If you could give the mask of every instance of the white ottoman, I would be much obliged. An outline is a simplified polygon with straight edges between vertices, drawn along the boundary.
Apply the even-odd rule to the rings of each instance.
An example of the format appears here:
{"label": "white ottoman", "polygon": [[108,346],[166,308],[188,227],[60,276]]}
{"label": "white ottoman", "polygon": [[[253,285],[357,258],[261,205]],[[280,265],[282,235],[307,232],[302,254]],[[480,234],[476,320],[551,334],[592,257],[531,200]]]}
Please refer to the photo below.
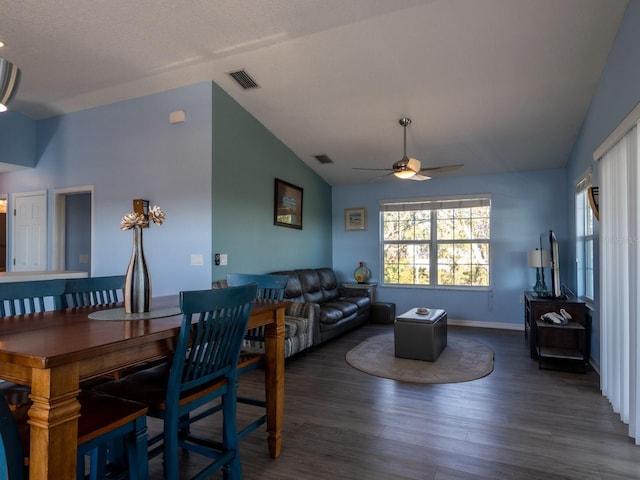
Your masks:
{"label": "white ottoman", "polygon": [[418,308],[414,308],[409,311],[397,317],[394,324],[395,357],[435,362],[447,344],[447,314],[445,310],[439,309],[430,309],[426,315],[417,313]]}

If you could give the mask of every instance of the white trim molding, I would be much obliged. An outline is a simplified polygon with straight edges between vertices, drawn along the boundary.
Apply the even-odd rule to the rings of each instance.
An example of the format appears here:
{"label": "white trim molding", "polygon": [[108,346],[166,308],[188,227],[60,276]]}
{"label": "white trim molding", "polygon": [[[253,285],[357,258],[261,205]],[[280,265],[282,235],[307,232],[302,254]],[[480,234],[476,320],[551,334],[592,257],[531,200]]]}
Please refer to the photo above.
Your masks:
{"label": "white trim molding", "polygon": [[594,152],[593,155],[594,161],[599,161],[617,142],[621,140],[623,136],[627,134],[640,119],[640,103],[638,103],[631,111],[616,127]]}

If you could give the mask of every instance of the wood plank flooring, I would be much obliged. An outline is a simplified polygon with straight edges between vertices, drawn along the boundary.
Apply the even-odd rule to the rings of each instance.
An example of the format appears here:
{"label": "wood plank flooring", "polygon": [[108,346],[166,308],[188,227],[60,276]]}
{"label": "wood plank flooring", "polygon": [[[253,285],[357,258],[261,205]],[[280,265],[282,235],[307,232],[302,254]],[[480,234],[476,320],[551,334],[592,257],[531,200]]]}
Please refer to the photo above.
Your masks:
{"label": "wood plank flooring", "polygon": [[[538,369],[537,361],[530,359],[523,332],[449,326],[449,335],[472,336],[495,350],[495,369],[489,376],[472,382],[438,385],[417,385],[374,377],[353,369],[344,360],[345,353],[367,337],[392,330],[391,325],[367,325],[334,340],[301,357],[288,360],[286,366],[285,423],[282,455],[277,461],[268,457],[264,428],[253,433],[241,445],[244,480],[311,480],[328,479],[379,480],[395,479],[428,480],[487,480],[506,479],[623,480],[640,479],[640,449],[627,435],[627,429],[599,391],[599,376],[591,370],[585,374]],[[259,394],[262,389],[262,371],[242,378],[241,393]],[[184,476],[197,472],[199,460],[195,454],[181,458]],[[150,465],[152,479],[162,479],[161,459],[155,458]],[[238,417],[245,418],[250,407],[242,407]],[[219,429],[219,421],[213,420],[206,428]]]}

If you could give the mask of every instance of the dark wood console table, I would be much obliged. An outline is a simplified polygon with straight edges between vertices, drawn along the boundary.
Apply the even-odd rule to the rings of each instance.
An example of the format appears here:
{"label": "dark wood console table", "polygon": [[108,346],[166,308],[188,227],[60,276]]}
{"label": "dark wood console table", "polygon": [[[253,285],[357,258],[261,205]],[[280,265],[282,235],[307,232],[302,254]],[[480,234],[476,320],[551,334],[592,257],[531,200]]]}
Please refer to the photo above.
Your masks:
{"label": "dark wood console table", "polygon": [[[590,355],[590,317],[587,313],[586,303],[575,297],[569,297],[565,299],[537,297],[535,293],[525,291],[525,336],[528,340],[531,358],[539,360],[540,367],[544,359],[580,361],[585,369]],[[539,317],[548,312],[560,313],[561,308],[570,314],[572,318],[568,326],[558,326],[541,321]]]}

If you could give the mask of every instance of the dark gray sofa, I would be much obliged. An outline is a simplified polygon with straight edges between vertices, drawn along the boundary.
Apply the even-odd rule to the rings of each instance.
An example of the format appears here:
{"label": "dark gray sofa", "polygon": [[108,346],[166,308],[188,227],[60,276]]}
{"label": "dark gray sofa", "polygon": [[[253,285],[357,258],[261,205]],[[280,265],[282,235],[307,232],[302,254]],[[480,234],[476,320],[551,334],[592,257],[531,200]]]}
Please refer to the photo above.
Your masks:
{"label": "dark gray sofa", "polygon": [[284,298],[296,302],[314,304],[316,310],[313,337],[313,345],[317,345],[360,325],[367,323],[370,315],[371,301],[367,294],[366,287],[361,290],[352,286],[345,288],[339,286],[334,271],[329,268],[320,268],[316,269],[301,269],[273,272],[271,274],[286,275],[289,279],[285,291]]}

